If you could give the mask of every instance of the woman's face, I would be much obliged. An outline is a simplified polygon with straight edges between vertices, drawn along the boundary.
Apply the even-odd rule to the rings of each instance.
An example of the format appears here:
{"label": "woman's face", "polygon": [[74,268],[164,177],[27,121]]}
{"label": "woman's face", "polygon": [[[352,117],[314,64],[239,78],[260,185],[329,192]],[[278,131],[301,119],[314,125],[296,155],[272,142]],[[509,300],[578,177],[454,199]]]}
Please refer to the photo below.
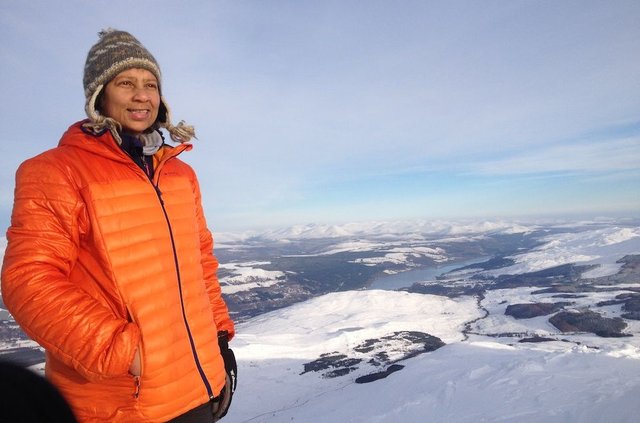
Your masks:
{"label": "woman's face", "polygon": [[124,131],[137,135],[142,133],[154,124],[157,118],[160,104],[159,84],[154,74],[145,69],[133,68],[121,72],[106,85],[100,108],[103,115],[114,119],[121,124]]}

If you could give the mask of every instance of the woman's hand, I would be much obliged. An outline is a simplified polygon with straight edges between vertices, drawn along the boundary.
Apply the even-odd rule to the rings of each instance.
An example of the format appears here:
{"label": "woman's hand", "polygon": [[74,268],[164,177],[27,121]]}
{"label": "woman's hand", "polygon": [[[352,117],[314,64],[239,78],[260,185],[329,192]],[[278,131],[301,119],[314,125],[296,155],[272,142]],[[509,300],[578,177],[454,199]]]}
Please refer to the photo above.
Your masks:
{"label": "woman's hand", "polygon": [[129,368],[129,373],[135,376],[140,376],[141,372],[141,363],[140,350],[139,345],[134,355],[133,361],[132,362]]}

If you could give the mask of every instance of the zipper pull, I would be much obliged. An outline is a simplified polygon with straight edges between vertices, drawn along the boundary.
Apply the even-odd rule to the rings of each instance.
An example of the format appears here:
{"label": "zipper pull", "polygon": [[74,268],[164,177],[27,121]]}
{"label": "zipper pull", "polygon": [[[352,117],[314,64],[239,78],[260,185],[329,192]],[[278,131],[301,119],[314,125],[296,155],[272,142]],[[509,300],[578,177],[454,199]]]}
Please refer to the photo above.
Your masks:
{"label": "zipper pull", "polygon": [[139,396],[140,390],[140,385],[141,385],[139,376],[134,376],[134,380],[135,390],[133,396],[136,400]]}

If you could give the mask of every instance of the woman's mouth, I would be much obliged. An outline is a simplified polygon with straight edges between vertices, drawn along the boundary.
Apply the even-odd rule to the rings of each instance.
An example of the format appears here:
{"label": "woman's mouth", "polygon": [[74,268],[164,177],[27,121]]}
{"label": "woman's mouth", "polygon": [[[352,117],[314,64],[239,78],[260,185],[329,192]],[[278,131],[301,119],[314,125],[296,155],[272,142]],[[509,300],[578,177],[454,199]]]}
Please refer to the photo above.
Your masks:
{"label": "woman's mouth", "polygon": [[149,110],[147,109],[128,109],[128,111],[131,115],[132,119],[137,120],[143,120],[149,117]]}

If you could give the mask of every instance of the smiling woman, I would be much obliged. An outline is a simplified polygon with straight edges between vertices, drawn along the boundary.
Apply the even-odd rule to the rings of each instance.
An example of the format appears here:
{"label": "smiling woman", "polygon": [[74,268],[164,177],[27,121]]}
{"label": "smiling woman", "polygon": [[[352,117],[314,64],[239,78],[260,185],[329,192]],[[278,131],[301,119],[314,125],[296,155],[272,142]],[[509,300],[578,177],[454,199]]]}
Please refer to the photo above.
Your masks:
{"label": "smiling woman", "polygon": [[[90,50],[87,57],[83,81],[86,99],[85,109],[89,118],[89,122],[84,122],[83,127],[97,134],[106,129],[110,129],[117,142],[122,143],[119,132],[122,127],[133,120],[137,121],[133,132],[152,132],[156,129],[165,128],[175,142],[187,142],[196,135],[193,128],[181,122],[175,126],[171,123],[169,109],[167,103],[161,94],[161,74],[158,63],[148,50],[134,37],[127,32],[108,29],[100,33],[100,40]],[[133,111],[152,111],[155,104],[156,119],[151,120],[150,116],[139,121],[145,114],[138,113],[135,120]]]}
{"label": "smiling woman", "polygon": [[[87,55],[84,74],[87,119],[71,125],[56,147],[24,162],[17,171],[14,205],[2,271],[2,300],[23,330],[46,350],[46,375],[70,404],[78,421],[141,422],[170,421],[212,423],[226,414],[236,385],[236,363],[228,344],[235,331],[217,279],[218,262],[213,253],[213,239],[204,218],[199,184],[193,169],[177,157],[192,149],[193,127],[183,124],[171,125],[169,109],[161,93],[161,75],[157,61],[136,38],[124,31],[111,30],[100,33],[100,38]],[[166,145],[161,129],[168,131],[177,146]]]}

